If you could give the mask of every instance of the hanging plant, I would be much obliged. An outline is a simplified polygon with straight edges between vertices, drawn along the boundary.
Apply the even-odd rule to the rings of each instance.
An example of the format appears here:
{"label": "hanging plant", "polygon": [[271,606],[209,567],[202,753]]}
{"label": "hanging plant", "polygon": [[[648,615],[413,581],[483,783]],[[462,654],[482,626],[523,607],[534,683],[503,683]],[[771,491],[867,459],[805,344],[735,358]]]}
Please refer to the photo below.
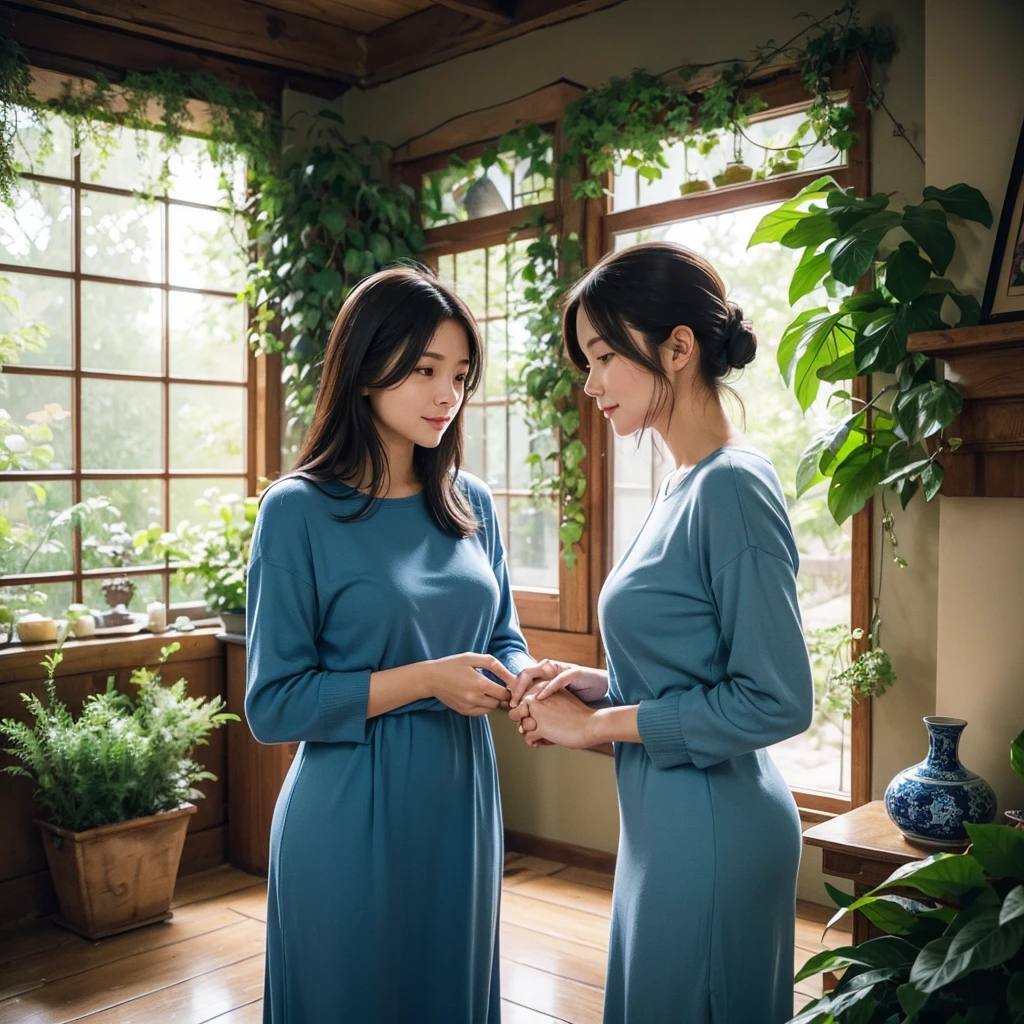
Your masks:
{"label": "hanging plant", "polygon": [[424,245],[423,231],[416,221],[415,193],[406,185],[394,189],[386,182],[384,163],[389,148],[366,139],[351,145],[341,135],[342,118],[328,110],[322,111],[320,141],[279,176],[269,176],[260,181],[261,189],[250,203],[250,236],[260,255],[250,268],[247,296],[253,311],[250,343],[257,353],[282,352],[286,415],[285,438],[296,441],[311,419],[323,355],[337,311],[357,282],[397,259],[417,254]]}
{"label": "hanging plant", "polygon": [[560,515],[559,534],[564,564],[571,569],[577,562],[576,544],[581,540],[586,522],[582,501],[587,483],[581,464],[588,450],[578,435],[580,416],[572,395],[585,378],[562,358],[561,304],[565,293],[580,273],[582,255],[578,238],[573,234],[559,242],[549,225],[544,224],[540,208],[535,208],[528,223],[539,232],[526,248],[527,261],[521,273],[524,283],[522,299],[514,313],[526,323],[527,340],[521,372],[510,374],[508,382],[510,397],[523,401],[527,423],[533,436],[554,436],[555,448],[545,456],[531,451],[526,461],[537,471],[531,480],[531,489],[538,494],[558,493]]}
{"label": "hanging plant", "polygon": [[[801,126],[785,146],[770,151],[787,154],[786,163],[798,162],[810,150],[821,145],[843,153],[856,142],[853,108],[836,100],[831,74],[834,67],[852,56],[882,65],[891,61],[895,52],[894,38],[886,28],[861,28],[857,0],[851,0],[822,20],[807,17],[808,24],[782,45],[771,41],[756,49],[752,61],[730,61],[679,67],[659,76],[638,69],[627,79],[612,78],[607,86],[587,93],[566,106],[565,131],[567,146],[558,169],[564,172],[582,165],[588,174],[574,187],[577,199],[602,197],[602,176],[621,167],[633,168],[646,181],[658,180],[668,164],[663,151],[668,144],[686,141],[699,131],[708,153],[722,136],[732,133],[755,146],[760,145],[745,135],[750,117],[768,107],[756,89],[779,63],[797,67],[803,86],[813,98]],[[701,91],[686,88],[698,72],[715,73],[714,81]],[[868,106],[876,106],[882,97],[874,87],[868,93]],[[670,74],[682,80],[680,86],[668,82]]]}

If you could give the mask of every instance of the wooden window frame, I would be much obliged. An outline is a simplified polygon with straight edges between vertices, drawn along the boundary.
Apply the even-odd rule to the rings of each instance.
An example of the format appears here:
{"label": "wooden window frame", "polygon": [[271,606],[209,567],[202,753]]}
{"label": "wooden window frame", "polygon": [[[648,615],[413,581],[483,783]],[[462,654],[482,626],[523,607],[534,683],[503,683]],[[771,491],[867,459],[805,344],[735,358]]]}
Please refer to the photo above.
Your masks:
{"label": "wooden window frame", "polygon": [[[855,59],[834,72],[835,92],[845,94],[854,109],[858,142],[848,151],[846,165],[834,168],[826,167],[722,188],[618,212],[613,211],[610,195],[605,194],[600,215],[599,248],[588,252],[588,266],[610,250],[616,234],[769,203],[786,201],[821,175],[829,172],[842,187],[855,187],[860,195],[868,195],[870,183],[870,123],[865,76]],[[871,705],[868,700],[853,703],[850,730],[850,797],[831,792],[795,788],[791,789],[801,811],[811,818],[840,814],[871,800]],[[851,625],[868,635],[871,615],[872,500],[852,518],[851,546]],[[757,89],[770,106],[750,120],[762,120],[796,112],[807,106],[808,98],[795,72],[786,72]],[[613,564],[611,546],[614,535],[613,489],[609,482],[604,517],[606,532],[604,557],[609,568]],[[866,400],[870,393],[870,382],[861,377],[853,379],[853,397]],[[606,473],[614,480],[613,451],[608,424]],[[865,649],[866,639],[856,652]],[[604,183],[610,193],[610,179]]]}
{"label": "wooden window frame", "polygon": [[[71,189],[73,200],[71,269],[55,270],[0,263],[0,274],[36,276],[71,282],[71,367],[13,365],[3,368],[9,376],[53,377],[70,381],[72,440],[71,469],[0,473],[0,482],[70,482],[72,504],[82,500],[82,483],[109,480],[156,480],[162,484],[162,514],[167,529],[174,529],[170,521],[171,481],[186,479],[244,478],[247,494],[255,493],[259,476],[275,477],[280,471],[280,356],[257,358],[246,342],[242,379],[231,381],[171,375],[168,297],[172,292],[234,298],[237,292],[220,289],[172,286],[169,279],[169,223],[171,206],[201,209],[218,209],[207,204],[161,196],[153,201],[162,209],[162,266],[158,282],[82,273],[81,193],[92,192],[132,198],[132,191],[82,180],[80,155],[74,154],[70,179],[23,173],[24,179]],[[161,386],[160,435],[162,469],[87,470],[82,467],[81,401],[83,380],[155,383]],[[148,373],[82,370],[82,283],[99,283],[152,289],[161,293],[161,371]],[[201,385],[244,389],[243,459],[240,470],[172,470],[170,466],[170,385]],[[81,538],[74,536],[71,570],[7,576],[5,585],[72,584],[72,601],[81,601],[85,581],[115,576],[161,576],[163,602],[170,606],[170,578],[175,570],[167,564],[82,569]],[[66,81],[89,85],[85,80],[32,67],[32,89],[42,100],[59,95]],[[189,104],[190,128],[201,133],[210,126],[209,105],[195,100]],[[175,611],[197,620],[211,618],[203,602],[175,604]],[[97,638],[116,643],[132,635],[98,630]],[[0,656],[10,656],[26,647],[12,640]],[[154,106],[150,117],[158,124],[160,109]]]}

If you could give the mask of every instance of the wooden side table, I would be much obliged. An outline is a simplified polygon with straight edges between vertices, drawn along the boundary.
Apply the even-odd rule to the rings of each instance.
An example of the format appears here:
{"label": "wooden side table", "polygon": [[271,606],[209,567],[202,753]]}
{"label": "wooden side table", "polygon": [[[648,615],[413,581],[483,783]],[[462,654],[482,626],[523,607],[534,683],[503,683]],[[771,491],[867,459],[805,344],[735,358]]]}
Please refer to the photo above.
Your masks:
{"label": "wooden side table", "polygon": [[[883,801],[873,801],[811,827],[803,835],[806,845],[822,848],[822,873],[853,880],[856,895],[861,895],[883,882],[896,868],[911,861],[924,859],[935,851],[917,847],[909,843],[888,816]],[[853,912],[853,943],[857,944],[881,933],[859,912]]]}

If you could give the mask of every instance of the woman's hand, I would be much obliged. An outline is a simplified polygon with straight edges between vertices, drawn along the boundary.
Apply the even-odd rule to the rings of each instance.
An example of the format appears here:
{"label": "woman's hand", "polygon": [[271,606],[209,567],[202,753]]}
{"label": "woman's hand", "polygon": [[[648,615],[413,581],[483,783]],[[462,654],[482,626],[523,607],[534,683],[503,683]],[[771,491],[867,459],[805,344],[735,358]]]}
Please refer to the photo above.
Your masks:
{"label": "woman's hand", "polygon": [[[508,706],[509,689],[517,683],[516,677],[496,658],[490,655],[470,652],[424,662],[426,695],[434,697],[451,709],[465,716],[481,716],[501,706]],[[491,681],[480,673],[480,669],[487,670],[505,683],[506,687]]]}
{"label": "woman's hand", "polygon": [[517,707],[510,711],[510,718],[519,723],[519,729],[528,745],[538,746],[550,743],[573,749],[581,749],[591,746],[595,742],[591,735],[591,724],[596,711],[589,708],[572,693],[561,690],[552,693],[542,701],[532,694],[528,695]]}
{"label": "woman's hand", "polygon": [[527,691],[539,682],[543,684],[531,691],[535,699],[541,700],[566,687],[584,702],[589,703],[604,699],[608,690],[608,673],[604,670],[548,659],[544,660],[523,671],[512,689],[510,707],[514,709],[519,705]]}

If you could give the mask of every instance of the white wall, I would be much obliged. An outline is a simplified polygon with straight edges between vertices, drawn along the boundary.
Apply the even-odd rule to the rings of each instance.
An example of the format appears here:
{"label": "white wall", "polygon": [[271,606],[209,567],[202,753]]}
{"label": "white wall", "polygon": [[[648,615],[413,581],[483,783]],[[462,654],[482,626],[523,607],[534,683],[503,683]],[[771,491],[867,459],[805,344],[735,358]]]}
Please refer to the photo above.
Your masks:
{"label": "white wall", "polygon": [[[996,789],[1000,809],[1024,806],[1024,784],[1009,768],[1008,743],[1024,726],[1024,500],[969,498],[942,500],[939,529],[937,713],[969,720],[961,742],[961,757],[966,766],[988,779]],[[998,224],[1010,166],[1024,115],[1024,8],[1017,0],[992,0],[972,6],[968,18],[963,5],[949,0],[930,0],[927,10],[926,69],[926,117],[929,125],[942,123],[942,131],[930,130],[927,163],[929,182],[941,187],[965,180],[979,187],[989,200]],[[949,273],[979,294],[983,289],[994,243],[994,232],[977,227],[961,238],[961,248]]]}

